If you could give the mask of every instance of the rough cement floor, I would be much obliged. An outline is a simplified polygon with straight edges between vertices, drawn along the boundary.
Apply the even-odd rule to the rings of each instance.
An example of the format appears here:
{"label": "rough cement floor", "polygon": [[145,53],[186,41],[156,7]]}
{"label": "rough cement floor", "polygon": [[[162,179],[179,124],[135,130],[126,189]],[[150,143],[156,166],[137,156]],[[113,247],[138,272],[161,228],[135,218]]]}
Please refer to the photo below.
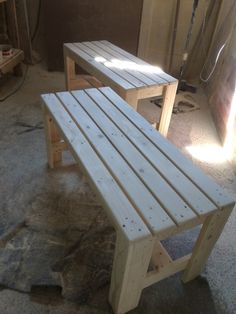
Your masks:
{"label": "rough cement floor", "polygon": [[[102,211],[93,194],[76,167],[69,164],[73,161],[70,156],[65,156],[69,166],[51,171],[47,169],[45,145],[39,94],[64,89],[64,73],[47,73],[40,64],[29,68],[25,83],[19,92],[4,102],[0,103],[0,228],[0,282],[13,288],[9,289],[3,286],[0,291],[0,314],[35,314],[58,313],[99,314],[112,313],[107,301],[109,286],[107,285],[92,295],[87,304],[81,305],[75,302],[65,301],[62,297],[57,274],[49,271],[50,262],[55,256],[59,258],[66,254],[68,247],[74,247],[81,235],[89,230],[92,221],[101,226],[107,223]],[[212,253],[201,277],[187,284],[183,285],[178,274],[144,290],[138,308],[129,313],[155,314],[162,313],[236,313],[236,231],[236,215],[234,211]],[[169,139],[228,191],[236,195],[236,177],[229,163],[224,159],[216,131],[207,107],[204,95],[200,93],[196,96],[201,108],[200,110],[172,116],[169,134]],[[187,252],[192,245],[197,230],[192,230],[168,242],[169,249],[175,251],[178,245],[181,252]],[[147,101],[138,108],[151,122],[155,122],[155,116],[159,114],[159,109]],[[25,124],[39,127],[34,129],[24,126]],[[10,81],[6,87],[15,83]],[[22,293],[16,290],[30,291]],[[51,286],[43,287],[49,282]],[[1,90],[1,97],[5,93]],[[13,227],[18,225],[18,229]]]}

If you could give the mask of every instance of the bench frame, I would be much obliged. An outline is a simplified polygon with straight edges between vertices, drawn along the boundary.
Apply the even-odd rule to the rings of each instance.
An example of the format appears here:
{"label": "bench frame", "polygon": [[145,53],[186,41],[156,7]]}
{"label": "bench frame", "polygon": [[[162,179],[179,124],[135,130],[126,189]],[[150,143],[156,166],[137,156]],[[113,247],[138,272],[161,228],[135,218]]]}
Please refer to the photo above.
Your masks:
{"label": "bench frame", "polygon": [[65,73],[66,89],[69,91],[77,89],[79,83],[77,75],[76,77],[75,65],[77,64],[87,71],[92,75],[102,82],[104,85],[109,86],[114,90],[128,103],[137,111],[138,103],[139,100],[154,97],[163,96],[163,102],[160,119],[159,123],[156,123],[156,127],[163,136],[167,136],[168,131],[175,99],[178,84],[177,80],[169,83],[146,87],[128,90],[123,89],[119,84],[109,78],[93,66],[92,66],[71,50],[64,44],[64,63]]}
{"label": "bench frame", "polygon": [[[187,282],[198,276],[201,272],[233,209],[233,205],[230,205],[207,216],[199,223],[203,223],[201,230],[193,250],[192,254],[179,258],[176,260],[172,260],[168,253],[162,245],[160,241],[163,237],[154,236],[150,234],[135,240],[130,241],[121,226],[113,225],[116,230],[116,246],[109,297],[109,301],[113,309],[116,314],[123,314],[137,306],[143,289],[153,284],[178,272],[184,270],[184,273],[182,278],[183,282]],[[48,158],[48,163],[50,168],[60,165],[62,161],[62,152],[69,149],[80,166],[79,158],[76,155],[70,142],[64,135],[63,129],[54,118],[52,114],[45,105],[43,106]],[[169,233],[165,238],[174,235]],[[149,269],[150,265],[152,265],[152,270]],[[182,228],[179,232],[185,230]],[[101,195],[97,196],[102,199]]]}

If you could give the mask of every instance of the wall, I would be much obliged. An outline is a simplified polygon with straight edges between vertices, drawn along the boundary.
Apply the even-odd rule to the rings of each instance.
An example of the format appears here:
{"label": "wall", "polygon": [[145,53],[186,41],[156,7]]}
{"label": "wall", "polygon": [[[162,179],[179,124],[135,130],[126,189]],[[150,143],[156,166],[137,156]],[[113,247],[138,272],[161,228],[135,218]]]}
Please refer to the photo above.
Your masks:
{"label": "wall", "polygon": [[207,61],[208,69],[205,71],[209,73],[218,52],[225,42],[225,46],[218,60],[217,65],[213,74],[209,81],[205,85],[205,89],[208,95],[211,111],[220,136],[227,150],[233,157],[233,161],[236,169],[236,97],[234,100],[236,84],[236,24],[235,20],[236,10],[236,2],[232,0],[223,1],[223,2],[218,22],[218,25],[212,47]]}
{"label": "wall", "polygon": [[[182,62],[183,51],[191,17],[193,1],[187,0],[181,0],[180,3],[179,15],[177,27],[176,38],[173,57],[172,68],[169,67],[171,56],[170,54],[171,50],[171,44],[173,39],[174,23],[177,0],[170,0],[166,1],[158,0],[144,0],[144,7],[142,19],[142,23],[140,37],[139,52],[139,56],[154,64],[161,66],[165,70],[178,77],[179,70]],[[191,39],[190,46],[190,51],[191,51],[199,33],[201,26],[209,1],[207,0],[200,0],[196,12],[196,16]],[[191,79],[197,74],[190,71],[188,75]],[[199,64],[203,62],[202,58],[199,62]]]}
{"label": "wall", "polygon": [[93,40],[100,40],[104,39],[109,40],[127,50],[133,53],[137,52],[142,6],[142,0],[90,0],[69,0],[65,1],[61,0],[43,0],[43,10],[45,29],[46,48],[48,60],[48,66],[50,70],[63,70],[63,61],[62,48],[64,42],[88,41]]}

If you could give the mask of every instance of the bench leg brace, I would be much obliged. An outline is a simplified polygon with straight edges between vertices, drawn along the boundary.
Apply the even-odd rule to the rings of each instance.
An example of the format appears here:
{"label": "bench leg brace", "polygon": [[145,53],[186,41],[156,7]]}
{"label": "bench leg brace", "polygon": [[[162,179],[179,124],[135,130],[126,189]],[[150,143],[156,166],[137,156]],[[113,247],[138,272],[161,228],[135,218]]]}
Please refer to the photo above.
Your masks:
{"label": "bench leg brace", "polygon": [[193,279],[198,276],[201,272],[211,252],[223,229],[232,211],[233,207],[229,206],[230,207],[223,208],[221,211],[211,215],[206,219],[203,225],[193,251],[192,256],[187,266],[182,278],[182,282],[187,282]]}
{"label": "bench leg brace", "polygon": [[48,163],[50,168],[53,169],[55,165],[56,164],[60,164],[62,160],[62,151],[55,149],[56,144],[60,143],[61,142],[61,138],[59,133],[54,122],[45,109],[44,110],[44,120],[45,132],[47,148],[48,158]]}
{"label": "bench leg brace", "polygon": [[146,276],[153,249],[154,242],[154,238],[150,236],[150,237],[134,242],[129,242],[120,232],[117,235],[115,255],[113,265],[111,285],[109,295],[109,299],[115,314],[122,314],[127,312],[134,308],[138,305],[143,287],[143,282]]}

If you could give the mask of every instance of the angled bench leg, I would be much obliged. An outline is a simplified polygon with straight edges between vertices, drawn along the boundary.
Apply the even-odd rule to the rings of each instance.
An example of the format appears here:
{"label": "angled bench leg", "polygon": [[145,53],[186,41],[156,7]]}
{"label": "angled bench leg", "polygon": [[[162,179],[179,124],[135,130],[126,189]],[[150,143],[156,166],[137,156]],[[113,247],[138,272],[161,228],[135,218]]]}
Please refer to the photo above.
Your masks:
{"label": "angled bench leg", "polygon": [[135,242],[129,242],[120,232],[117,235],[115,255],[113,265],[112,276],[109,296],[109,300],[115,314],[123,314],[134,308],[138,305],[143,287],[143,283],[146,276],[153,249],[154,241],[152,236]]}
{"label": "angled bench leg", "polygon": [[44,109],[44,120],[45,132],[47,149],[48,157],[48,161],[49,167],[53,169],[55,165],[56,164],[60,164],[62,160],[62,151],[59,149],[55,148],[60,145],[56,145],[61,143],[61,138],[55,124],[45,108]]}
{"label": "angled bench leg", "polygon": [[223,229],[234,207],[229,206],[218,212],[209,216],[205,221],[203,225],[193,251],[192,256],[187,266],[182,278],[182,282],[187,282],[193,279],[198,276],[201,272],[211,252]]}
{"label": "angled bench leg", "polygon": [[165,88],[163,100],[163,104],[161,114],[159,126],[159,129],[158,129],[161,134],[166,137],[168,132],[170,122],[176,94],[178,83],[173,83],[171,84],[166,86]]}
{"label": "angled bench leg", "polygon": [[77,79],[76,78],[75,67],[75,63],[71,58],[67,56],[66,52],[64,50],[64,63],[65,73],[66,89],[70,91],[71,90],[73,89],[73,80]]}

